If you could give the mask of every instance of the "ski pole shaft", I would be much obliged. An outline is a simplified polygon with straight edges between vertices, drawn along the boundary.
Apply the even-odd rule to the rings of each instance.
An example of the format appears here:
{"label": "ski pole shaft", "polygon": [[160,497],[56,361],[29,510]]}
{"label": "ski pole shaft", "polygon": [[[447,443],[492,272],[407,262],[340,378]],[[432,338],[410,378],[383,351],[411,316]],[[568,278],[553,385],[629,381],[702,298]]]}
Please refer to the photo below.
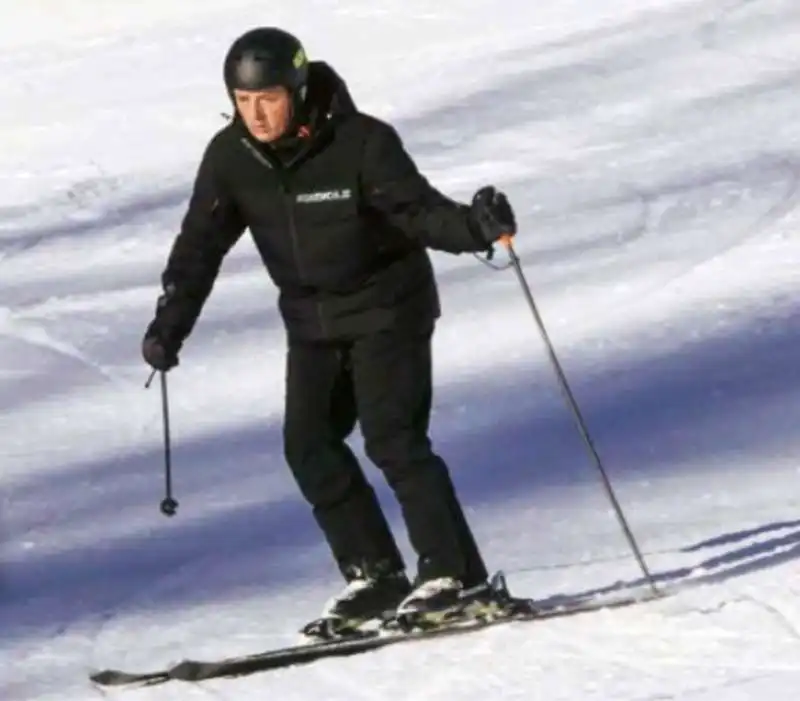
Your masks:
{"label": "ski pole shaft", "polygon": [[[160,377],[164,450],[165,488],[166,494],[160,505],[160,509],[163,514],[170,517],[176,514],[178,503],[173,497],[172,486],[171,436],[170,433],[169,406],[166,373],[161,370]],[[155,369],[149,377],[145,385],[145,389],[149,387],[156,373]]]}
{"label": "ski pole shaft", "polygon": [[174,516],[177,508],[177,503],[172,494],[172,472],[171,449],[171,441],[169,415],[169,409],[166,373],[160,372],[161,387],[162,409],[164,436],[165,470],[165,483],[166,495],[161,504],[161,511],[168,516]]}
{"label": "ski pole shaft", "polygon": [[521,262],[512,244],[512,237],[507,235],[500,238],[500,242],[507,250],[512,265],[546,348],[552,366],[554,370],[563,396],[571,412],[584,443],[600,475],[607,496],[612,506],[620,526],[643,573],[646,580],[654,592],[659,593],[655,581],[647,566],[644,558],[617,498],[609,477],[589,432],[588,428],[556,354],[522,269]]}

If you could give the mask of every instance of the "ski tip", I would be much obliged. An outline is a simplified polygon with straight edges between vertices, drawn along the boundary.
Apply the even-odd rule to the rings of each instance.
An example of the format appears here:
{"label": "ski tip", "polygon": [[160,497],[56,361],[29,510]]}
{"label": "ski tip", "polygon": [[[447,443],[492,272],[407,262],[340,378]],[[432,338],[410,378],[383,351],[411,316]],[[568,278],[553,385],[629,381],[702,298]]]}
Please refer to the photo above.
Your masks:
{"label": "ski tip", "polygon": [[89,677],[90,681],[101,686],[117,686],[148,682],[160,677],[162,675],[154,674],[137,674],[111,669],[106,669],[90,674]]}
{"label": "ski tip", "polygon": [[102,685],[107,685],[112,684],[118,675],[116,674],[114,670],[107,669],[105,670],[98,671],[89,675],[89,679],[94,683]]}
{"label": "ski tip", "polygon": [[166,681],[167,677],[166,673],[162,671],[146,673],[134,673],[113,669],[107,669],[94,672],[89,675],[89,680],[93,683],[99,686],[123,686],[146,685],[153,685]]}

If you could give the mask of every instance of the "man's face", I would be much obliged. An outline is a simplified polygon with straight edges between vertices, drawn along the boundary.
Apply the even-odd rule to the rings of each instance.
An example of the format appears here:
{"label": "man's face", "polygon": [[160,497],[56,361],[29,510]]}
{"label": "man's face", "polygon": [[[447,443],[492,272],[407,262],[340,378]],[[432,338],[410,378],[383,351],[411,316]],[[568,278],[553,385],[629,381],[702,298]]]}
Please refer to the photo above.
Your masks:
{"label": "man's face", "polygon": [[249,131],[256,140],[267,143],[277,140],[287,132],[292,118],[292,101],[289,91],[283,87],[275,87],[262,90],[244,90],[234,89],[233,94],[237,109]]}

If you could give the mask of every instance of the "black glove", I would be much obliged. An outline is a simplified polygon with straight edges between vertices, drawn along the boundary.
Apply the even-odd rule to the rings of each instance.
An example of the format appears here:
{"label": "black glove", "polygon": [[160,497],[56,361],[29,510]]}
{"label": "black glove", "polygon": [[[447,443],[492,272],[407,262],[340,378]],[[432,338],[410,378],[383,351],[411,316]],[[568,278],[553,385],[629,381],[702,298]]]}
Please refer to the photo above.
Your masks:
{"label": "black glove", "polygon": [[175,286],[167,284],[163,294],[158,298],[156,306],[156,316],[148,326],[142,342],[142,355],[146,363],[156,370],[166,372],[179,364],[178,354],[182,345],[182,339],[165,328],[160,317],[175,293]]}
{"label": "black glove", "polygon": [[469,215],[471,231],[481,244],[485,243],[487,247],[505,235],[514,236],[517,231],[515,216],[510,204],[505,194],[499,191],[493,186],[485,186],[478,190],[473,197]]}
{"label": "black glove", "polygon": [[156,370],[166,372],[179,364],[178,353],[182,344],[174,340],[170,340],[168,336],[161,334],[156,321],[153,321],[148,328],[142,342],[142,355],[146,363]]}

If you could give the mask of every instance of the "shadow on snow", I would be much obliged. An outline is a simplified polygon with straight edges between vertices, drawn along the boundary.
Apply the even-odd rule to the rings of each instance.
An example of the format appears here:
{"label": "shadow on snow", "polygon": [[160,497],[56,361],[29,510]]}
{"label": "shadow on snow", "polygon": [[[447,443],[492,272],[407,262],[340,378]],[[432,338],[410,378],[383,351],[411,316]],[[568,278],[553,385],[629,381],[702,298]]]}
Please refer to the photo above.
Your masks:
{"label": "shadow on snow", "polygon": [[[272,591],[317,579],[336,578],[309,511],[296,493],[282,460],[279,427],[264,422],[175,446],[178,497],[182,504],[177,518],[168,522],[157,513],[162,455],[157,451],[65,467],[63,472],[21,483],[10,496],[18,505],[48,505],[50,513],[65,503],[64,517],[43,521],[59,533],[81,532],[87,542],[57,553],[27,551],[3,564],[2,627],[9,640],[122,608],[166,610]],[[773,319],[738,333],[688,345],[678,351],[638,358],[618,367],[607,364],[573,380],[573,387],[611,475],[623,485],[670,474],[682,461],[723,463],[727,456],[780,454],[792,432],[800,397],[786,377],[794,366],[800,326],[787,319]],[[532,363],[488,382],[442,388],[433,430],[436,446],[449,463],[469,511],[503,504],[514,498],[536,499],[537,491],[552,485],[575,485],[596,480],[567,412],[559,398],[546,386],[547,368]],[[799,554],[795,534],[762,545],[735,545],[746,533],[717,535],[717,544],[731,548],[704,563],[726,580],[757,568],[771,567]],[[394,523],[399,525],[397,508],[374,467],[365,465]],[[134,532],[113,535],[115,523],[135,525]],[[657,575],[667,581],[686,574],[683,569]],[[635,504],[626,504],[634,529],[638,517]],[[539,354],[532,326],[532,359]],[[24,523],[17,524],[17,540],[24,536]],[[531,535],[519,535],[520,551]]]}

